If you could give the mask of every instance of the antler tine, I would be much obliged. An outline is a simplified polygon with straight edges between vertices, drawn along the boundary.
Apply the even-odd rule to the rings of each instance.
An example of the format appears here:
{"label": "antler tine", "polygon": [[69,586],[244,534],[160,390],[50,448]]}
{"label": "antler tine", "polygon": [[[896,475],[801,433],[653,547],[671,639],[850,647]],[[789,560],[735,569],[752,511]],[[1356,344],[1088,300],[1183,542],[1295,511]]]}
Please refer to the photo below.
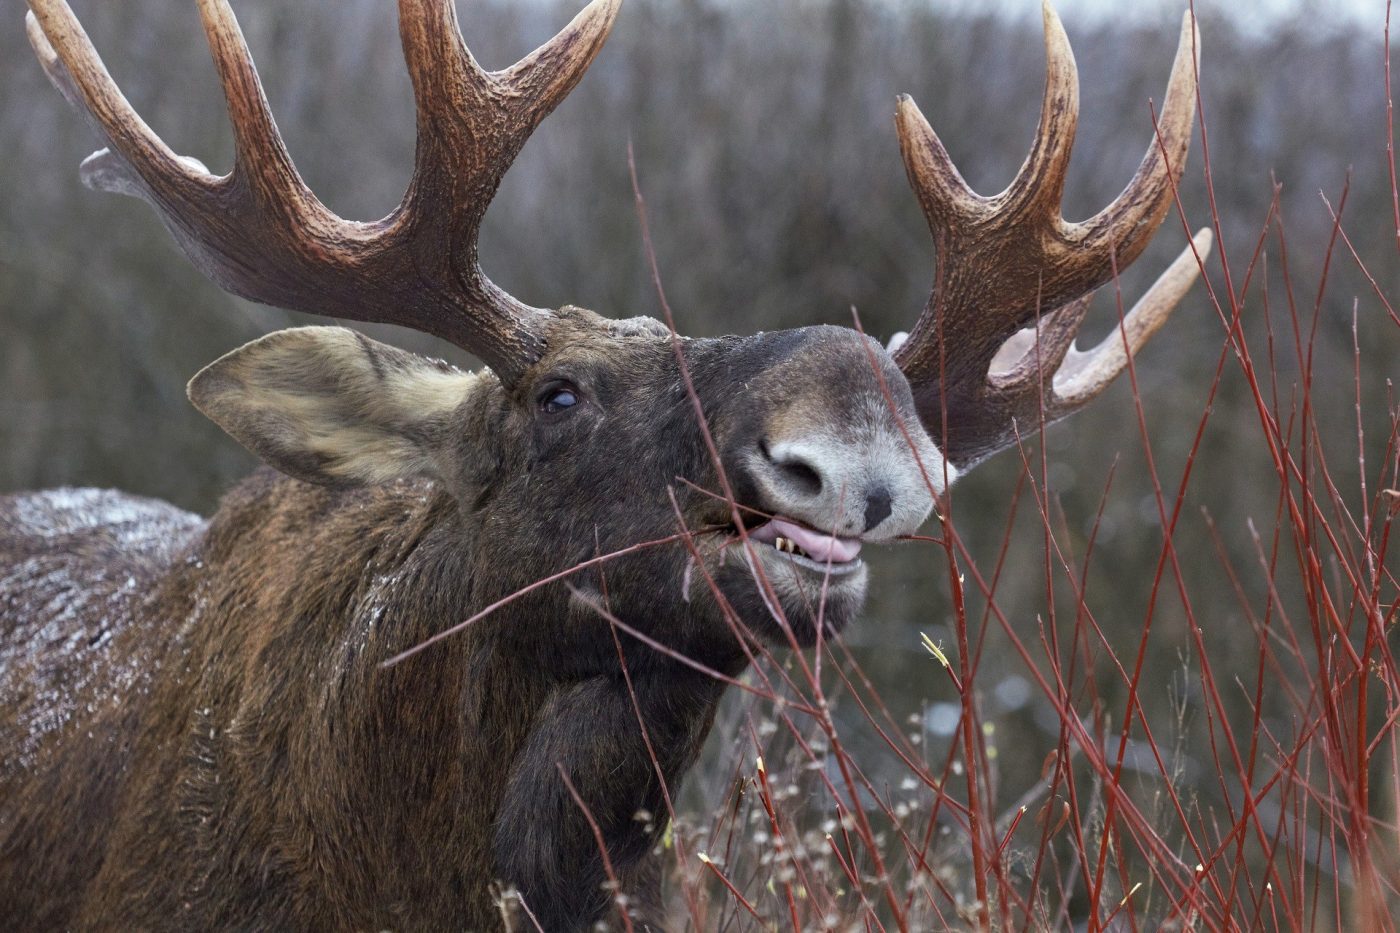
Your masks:
{"label": "antler tine", "polygon": [[930,225],[947,229],[990,220],[996,216],[1014,211],[1032,211],[1058,220],[1065,175],[1077,125],[1078,109],[1078,79],[1074,57],[1060,19],[1047,1],[1043,5],[1047,67],[1047,79],[1040,121],[1031,151],[1008,189],[991,199],[978,194],[964,181],[938,136],[909,95],[898,98],[896,120],[901,149],[911,184],[920,198]]}
{"label": "antler tine", "polygon": [[[30,0],[30,10],[26,15],[26,35],[48,78],[71,105],[80,110],[127,164],[142,166],[145,183],[172,192],[192,193],[207,189],[217,180],[193,160],[182,158],[172,151],[131,106],[110,75],[86,33],[65,0]],[[122,193],[134,193],[128,186]]]}
{"label": "antler tine", "polygon": [[1053,420],[1072,413],[1099,395],[1127,367],[1129,359],[1163,326],[1174,308],[1197,278],[1201,264],[1209,254],[1213,243],[1213,232],[1209,228],[1198,231],[1189,245],[1139,300],[1124,318],[1121,331],[1117,327],[1092,350],[1083,352],[1071,348],[1063,366],[1055,373],[1047,420]]}
{"label": "antler tine", "polygon": [[522,100],[532,102],[529,110],[532,127],[540,122],[572,91],[603,46],[621,8],[622,0],[594,0],[554,37],[513,66],[499,73],[501,80],[522,94]]}
{"label": "antler tine", "polygon": [[515,321],[543,314],[508,295],[482,274],[477,263],[477,228],[505,173],[532,131],[574,88],[601,49],[620,10],[621,0],[594,0],[559,33],[510,68],[490,73],[479,66],[462,38],[453,0],[399,0],[401,40],[416,99],[418,137],[414,178],[401,209],[404,224],[444,224],[442,232],[459,255],[420,256],[418,261],[433,264],[450,259],[463,287],[482,303]]}
{"label": "antler tine", "polygon": [[278,132],[252,60],[227,0],[197,0],[228,105],[236,146],[235,170],[223,178],[210,175],[198,161],[176,155],[143,121],[118,90],[65,0],[30,0],[29,38],[52,81],[90,120],[111,147],[84,161],[83,180],[93,187],[139,196],[150,203],[193,263],[225,289],[252,300],[343,319],[400,324],[442,337],[478,355],[509,386],[539,357],[548,313],[525,305],[488,280],[477,263],[479,224],[509,165],[536,126],[575,85],[598,52],[616,16],[620,0],[595,0],[552,40],[508,70],[487,74],[472,59],[458,31],[452,0],[400,0],[400,31],[417,101],[419,137],[414,176],[400,206],[384,220],[367,223],[347,221],[327,210],[302,182]]}
{"label": "antler tine", "polygon": [[989,200],[973,190],[962,177],[930,123],[909,95],[903,94],[897,100],[896,119],[897,135],[910,184],[919,199],[927,221],[936,239],[947,232],[971,223],[985,214]]}
{"label": "antler tine", "polygon": [[[1049,421],[1069,413],[1095,395],[1125,364],[1104,345],[1086,356],[1070,349],[1092,293],[1140,255],[1170,206],[1189,146],[1195,103],[1198,39],[1192,15],[1186,15],[1158,132],[1132,181],[1114,202],[1086,223],[1065,223],[1060,205],[1078,114],[1078,83],[1073,54],[1058,17],[1047,1],[1043,6],[1047,75],[1039,127],[1030,153],[1008,189],[990,199],[976,194],[963,181],[934,132],[908,98],[900,100],[896,121],[908,174],[926,215],[939,261],[931,299],[895,357],[910,381],[923,422],[953,464],[963,469],[1036,430],[1042,409]],[[1195,273],[1182,267],[1173,287],[1163,286],[1131,316],[1134,351],[1165,319]],[[1074,362],[1075,379],[1052,379],[1067,356]],[[1016,362],[992,372],[995,363],[1008,356]],[[1056,394],[1073,390],[1072,398]]]}
{"label": "antler tine", "polygon": [[1120,268],[1132,262],[1144,249],[1170,205],[1189,150],[1195,113],[1200,41],[1193,13],[1184,12],[1178,46],[1161,111],[1157,119],[1156,132],[1134,177],[1114,201],[1092,218],[1082,223],[1070,225],[1066,233],[1075,250],[1083,250],[1082,255],[1103,257],[1112,249]]}
{"label": "antler tine", "polygon": [[[1005,342],[991,362],[987,377],[989,387],[1002,393],[1013,392],[1034,380],[1047,385],[1073,348],[1075,338],[1092,302],[1090,293],[1047,315],[1035,326],[1019,331]],[[1003,360],[1008,361],[1008,366],[997,366]]]}
{"label": "antler tine", "polygon": [[1063,189],[1078,122],[1079,88],[1076,62],[1061,20],[1046,0],[1042,4],[1046,59],[1046,82],[1039,123],[1031,150],[1013,182],[997,199],[1005,212],[1025,211],[1059,222]]}
{"label": "antler tine", "polygon": [[280,206],[294,216],[296,223],[305,223],[305,216],[313,211],[331,219],[330,212],[323,208],[303,182],[276,126],[258,74],[238,23],[226,0],[198,0],[200,15],[224,93],[235,141],[235,168],[232,175],[248,185],[266,208],[274,209]]}

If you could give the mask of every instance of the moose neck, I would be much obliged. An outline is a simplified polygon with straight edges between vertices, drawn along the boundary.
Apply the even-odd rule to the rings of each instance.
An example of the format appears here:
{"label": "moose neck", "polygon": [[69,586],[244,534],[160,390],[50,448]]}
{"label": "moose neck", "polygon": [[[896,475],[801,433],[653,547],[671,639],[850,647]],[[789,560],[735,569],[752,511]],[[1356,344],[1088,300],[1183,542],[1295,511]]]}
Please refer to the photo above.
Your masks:
{"label": "moose neck", "polygon": [[[635,814],[647,810],[664,826],[666,807],[660,778],[672,786],[692,763],[709,729],[722,689],[711,679],[627,646],[629,678],[625,678],[607,625],[590,612],[606,647],[562,669],[546,658],[586,612],[562,587],[544,588],[397,665],[383,669],[381,661],[480,611],[500,594],[481,574],[490,557],[464,528],[473,518],[435,484],[400,483],[366,490],[326,491],[261,470],[228,497],[202,543],[194,602],[220,617],[204,619],[208,645],[194,644],[202,703],[214,709],[212,727],[236,747],[216,758],[225,792],[282,787],[246,835],[256,847],[288,825],[305,834],[317,858],[304,861],[329,878],[355,877],[367,863],[383,869],[363,890],[343,892],[347,903],[316,906],[353,923],[364,922],[366,905],[414,904],[415,918],[461,911],[461,891],[476,891],[472,912],[488,911],[478,866],[488,865],[536,902],[561,905],[560,928],[601,911],[602,861],[579,804],[558,776],[563,770],[604,833],[613,865],[628,889],[650,886],[646,854],[654,837]],[[243,647],[239,664],[212,663],[231,635]],[[443,884],[456,871],[460,884]]]}

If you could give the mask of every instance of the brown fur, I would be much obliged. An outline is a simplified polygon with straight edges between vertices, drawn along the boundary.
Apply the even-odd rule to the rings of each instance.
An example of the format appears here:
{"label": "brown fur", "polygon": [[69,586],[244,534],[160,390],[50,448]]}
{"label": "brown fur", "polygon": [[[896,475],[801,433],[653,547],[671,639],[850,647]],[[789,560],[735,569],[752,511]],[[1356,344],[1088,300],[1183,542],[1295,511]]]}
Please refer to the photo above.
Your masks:
{"label": "brown fur", "polygon": [[[123,929],[492,929],[502,922],[490,886],[516,885],[547,930],[580,928],[611,910],[595,839],[557,774],[563,767],[601,827],[623,887],[643,918],[656,919],[658,866],[636,811],[665,812],[608,624],[560,583],[540,588],[451,638],[387,670],[380,662],[540,578],[596,555],[676,531],[670,489],[692,529],[728,524],[728,506],[679,482],[719,488],[668,337],[573,310],[562,312],[545,356],[509,391],[490,376],[462,377],[463,396],[450,418],[428,404],[400,480],[348,487],[339,473],[321,487],[263,470],[232,491],[207,524],[167,506],[108,493],[56,493],[0,498],[0,748],[0,903],[15,927]],[[891,435],[900,417],[917,432],[909,388],[883,350],[848,329],[812,328],[752,337],[685,342],[685,357],[740,502],[764,510],[768,488],[751,459],[764,437]],[[688,552],[679,543],[632,554],[571,578],[580,590],[603,594],[617,617],[704,664],[734,675],[746,654],[703,585],[681,598]],[[708,733],[722,686],[632,639],[622,638],[637,701],[667,782],[679,782]],[[860,609],[865,570],[834,581],[819,622],[814,573],[797,571],[769,548],[763,559],[797,640],[810,643],[819,623],[835,631]],[[759,637],[785,645],[783,625],[766,611],[728,530],[697,538],[724,599]],[[323,409],[356,424],[343,400],[413,361],[367,341],[366,365]],[[581,403],[561,416],[541,412],[537,393],[566,377]],[[382,427],[378,409],[405,412],[384,399],[363,417]],[[872,357],[891,390],[892,412],[870,366]],[[256,360],[256,344],[229,359]]]}

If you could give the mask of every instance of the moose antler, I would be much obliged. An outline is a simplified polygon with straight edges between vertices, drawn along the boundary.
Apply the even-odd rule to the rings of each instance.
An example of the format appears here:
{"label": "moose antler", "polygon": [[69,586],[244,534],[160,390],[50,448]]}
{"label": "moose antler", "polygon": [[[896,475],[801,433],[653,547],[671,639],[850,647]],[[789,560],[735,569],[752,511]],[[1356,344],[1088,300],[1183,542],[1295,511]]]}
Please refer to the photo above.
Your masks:
{"label": "moose antler", "polygon": [[478,356],[510,385],[542,350],[541,327],[548,313],[525,305],[493,284],[479,268],[477,244],[480,222],[504,174],[535,127],[571,91],[603,45],[622,0],[595,0],[554,38],[506,71],[486,72],[476,63],[461,37],[452,0],[399,0],[400,33],[418,110],[415,169],[402,203],[388,216],[376,222],[348,222],[327,209],[303,183],[280,136],[241,31],[226,0],[199,0],[199,9],[229,109],[236,145],[234,169],[223,177],[212,175],[196,160],[176,155],[144,122],[120,92],[65,0],[29,0],[28,36],[50,79],[88,118],[109,145],[83,162],[82,178],[89,187],[138,196],[152,205],[191,261],[223,288],[254,301],[346,319],[401,324],[441,337]]}
{"label": "moose antler", "polygon": [[[1190,12],[1185,15],[1178,49],[1155,137],[1131,182],[1108,207],[1084,223],[1066,223],[1059,210],[1078,114],[1078,80],[1074,57],[1060,21],[1047,2],[1043,7],[1048,75],[1039,126],[1030,154],[1011,184],[995,197],[980,196],[965,183],[926,119],[908,96],[900,98],[896,122],[906,169],[932,231],[939,260],[935,285],[928,304],[895,358],[912,385],[922,421],[951,463],[963,469],[1039,429],[1042,411],[1045,424],[1072,413],[1103,391],[1136,351],[1162,324],[1198,274],[1198,257],[1210,249],[1211,233],[1204,229],[1124,319],[1122,335],[1116,330],[1091,352],[1080,353],[1072,345],[1093,293],[1141,254],[1169,207],[1186,159],[1195,108],[1198,35]],[[1007,356],[1015,361],[1005,368],[993,368]]]}

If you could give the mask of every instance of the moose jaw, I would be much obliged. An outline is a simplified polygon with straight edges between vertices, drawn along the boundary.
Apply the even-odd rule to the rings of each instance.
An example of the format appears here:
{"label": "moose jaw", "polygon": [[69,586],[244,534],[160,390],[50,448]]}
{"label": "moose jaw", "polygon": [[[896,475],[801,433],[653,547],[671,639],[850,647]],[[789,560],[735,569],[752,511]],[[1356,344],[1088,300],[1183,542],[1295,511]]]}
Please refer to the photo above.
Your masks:
{"label": "moose jaw", "polygon": [[[284,147],[226,0],[198,1],[235,130],[235,169],[222,178],[171,151],[126,103],[64,0],[29,0],[28,36],[49,77],[107,144],[82,164],[84,183],[148,200],[191,261],[225,289],[256,301],[347,320],[403,323],[476,354],[488,368],[469,374],[331,326],[278,331],[224,356],[191,380],[191,401],[270,466],[236,487],[207,522],[163,504],[112,493],[44,493],[0,499],[0,744],[0,900],[22,928],[488,928],[520,921],[492,892],[512,887],[545,930],[584,928],[612,910],[591,816],[638,922],[661,924],[660,863],[634,812],[664,813],[662,786],[680,781],[709,731],[723,683],[672,658],[682,656],[732,678],[748,666],[755,641],[799,648],[838,631],[860,611],[868,576],[859,549],[915,531],[953,476],[1095,398],[1161,324],[1192,282],[1210,238],[1203,231],[1100,347],[1081,354],[1072,344],[1093,292],[1141,253],[1170,206],[1194,115],[1197,34],[1188,14],[1154,141],[1122,196],[1086,223],[1065,223],[1059,205],[1079,103],[1073,57],[1056,14],[1045,7],[1048,84],[1032,152],[1008,189],[989,199],[969,190],[912,100],[900,98],[895,121],[909,177],[929,222],[940,264],[934,290],[910,337],[893,355],[852,329],[819,326],[746,337],[683,340],[652,319],[610,320],[583,309],[536,310],[501,290],[477,266],[477,229],[503,175],[531,132],[580,79],[613,25],[621,0],[595,0],[551,41],[506,71],[483,72],[462,43],[451,0],[399,0],[400,33],[416,99],[418,143],[413,177],[397,210],[371,224],[337,218],[303,185]],[[382,663],[501,601],[503,608],[400,664]],[[609,615],[665,648],[614,637]],[[529,586],[612,551],[562,584]]]}

